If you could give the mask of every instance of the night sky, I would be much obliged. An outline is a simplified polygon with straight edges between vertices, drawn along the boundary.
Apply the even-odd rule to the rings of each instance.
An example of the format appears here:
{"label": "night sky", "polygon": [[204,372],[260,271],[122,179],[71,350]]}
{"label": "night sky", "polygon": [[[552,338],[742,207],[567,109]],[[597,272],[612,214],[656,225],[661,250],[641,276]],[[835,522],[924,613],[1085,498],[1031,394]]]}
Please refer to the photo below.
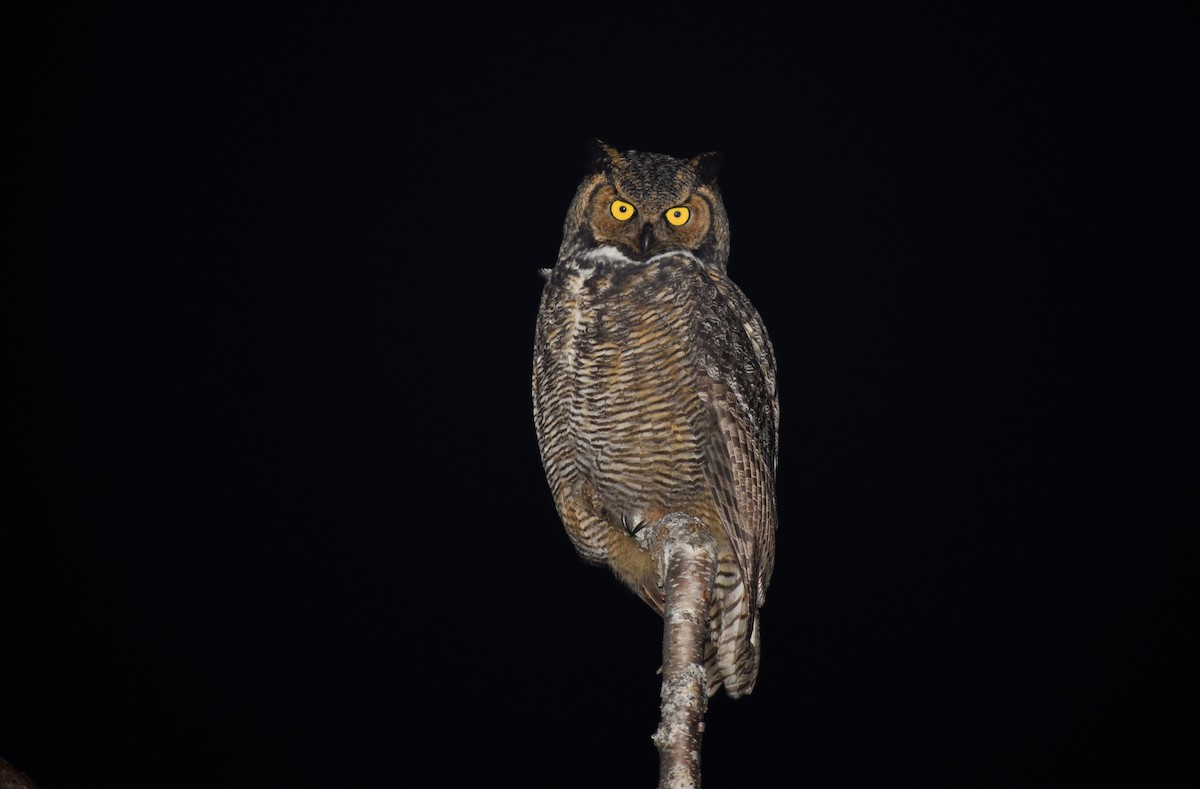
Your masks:
{"label": "night sky", "polygon": [[332,11],[179,10],[58,10],[9,33],[24,42],[8,124],[20,131],[5,288],[8,492],[0,543],[0,754],[44,788],[403,786],[430,770],[439,785],[653,786],[662,622],[605,570],[583,564],[564,535],[542,472],[531,418],[530,373],[541,268],[552,266],[589,141],[684,156],[718,149],[732,233],[731,275],[761,311],[777,351],[782,414],[777,565],[763,614],[763,664],[753,696],[711,700],[703,749],[704,786],[1056,786],[1104,778],[1130,785],[1173,786],[1195,735],[1170,721],[1183,710],[1183,581],[1194,572],[1196,471],[1169,457],[1186,439],[1179,379],[1156,366],[1171,319],[1155,293],[1189,257],[1160,245],[1165,186],[1178,175],[1179,112],[1196,101],[1182,76],[1196,21],[1054,9],[937,15],[903,11],[709,16],[696,7],[584,6],[561,18],[451,7],[417,17]]}

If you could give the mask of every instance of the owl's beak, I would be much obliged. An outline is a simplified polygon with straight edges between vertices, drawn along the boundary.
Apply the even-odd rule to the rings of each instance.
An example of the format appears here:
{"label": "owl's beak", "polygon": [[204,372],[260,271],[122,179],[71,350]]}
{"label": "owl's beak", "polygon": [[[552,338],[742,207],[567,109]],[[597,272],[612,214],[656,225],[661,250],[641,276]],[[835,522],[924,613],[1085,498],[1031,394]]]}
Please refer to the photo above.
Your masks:
{"label": "owl's beak", "polygon": [[647,223],[643,228],[639,237],[639,245],[643,256],[648,254],[655,241],[654,230],[651,224]]}

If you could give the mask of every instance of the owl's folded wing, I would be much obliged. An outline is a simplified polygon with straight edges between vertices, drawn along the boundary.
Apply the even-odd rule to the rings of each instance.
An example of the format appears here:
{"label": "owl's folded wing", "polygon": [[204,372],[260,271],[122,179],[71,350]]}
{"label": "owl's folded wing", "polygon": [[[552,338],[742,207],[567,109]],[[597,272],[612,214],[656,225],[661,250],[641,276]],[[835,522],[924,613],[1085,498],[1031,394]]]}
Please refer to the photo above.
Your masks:
{"label": "owl's folded wing", "polygon": [[753,595],[754,609],[763,604],[773,566],[776,528],[775,477],[779,415],[774,354],[762,320],[745,295],[730,281],[722,277],[715,282],[708,300],[710,317],[700,322],[703,374],[701,379],[707,382],[704,393],[721,436],[707,447],[708,473],[729,538],[747,580],[747,591]]}

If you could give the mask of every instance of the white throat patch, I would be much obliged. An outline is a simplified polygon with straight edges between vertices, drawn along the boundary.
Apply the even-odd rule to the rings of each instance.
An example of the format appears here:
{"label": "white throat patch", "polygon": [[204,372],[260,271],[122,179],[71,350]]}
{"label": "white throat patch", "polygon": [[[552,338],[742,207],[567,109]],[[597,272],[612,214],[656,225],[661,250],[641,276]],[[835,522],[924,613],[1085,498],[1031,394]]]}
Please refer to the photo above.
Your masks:
{"label": "white throat patch", "polygon": [[676,250],[660,253],[651,257],[644,261],[635,260],[629,257],[619,249],[611,245],[603,245],[587,251],[580,255],[580,259],[589,262],[603,262],[627,265],[647,265],[672,256],[682,256],[690,259],[694,262],[700,263],[699,259],[690,252],[683,250]]}

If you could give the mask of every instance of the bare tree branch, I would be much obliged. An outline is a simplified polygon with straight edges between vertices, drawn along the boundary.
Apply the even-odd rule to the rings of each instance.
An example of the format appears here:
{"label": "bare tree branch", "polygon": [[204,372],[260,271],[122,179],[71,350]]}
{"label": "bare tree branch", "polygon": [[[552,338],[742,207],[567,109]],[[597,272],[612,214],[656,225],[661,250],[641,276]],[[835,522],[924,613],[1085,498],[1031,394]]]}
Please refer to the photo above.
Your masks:
{"label": "bare tree branch", "polygon": [[664,616],[663,669],[660,724],[652,738],[660,753],[659,789],[699,789],[701,780],[700,765],[701,740],[708,697],[704,654],[709,632],[708,612],[716,573],[716,544],[711,532],[698,518],[680,513],[670,513],[655,524],[652,545],[659,562],[665,597]]}

